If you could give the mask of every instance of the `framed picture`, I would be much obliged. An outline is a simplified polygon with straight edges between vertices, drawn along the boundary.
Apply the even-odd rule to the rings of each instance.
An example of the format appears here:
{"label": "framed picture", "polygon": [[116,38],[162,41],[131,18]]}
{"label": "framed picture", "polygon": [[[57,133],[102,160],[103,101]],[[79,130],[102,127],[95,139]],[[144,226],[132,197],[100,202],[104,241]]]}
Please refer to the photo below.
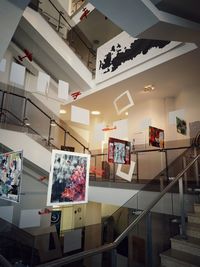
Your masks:
{"label": "framed picture", "polygon": [[149,126],[149,145],[157,147],[164,148],[164,130],[160,129],[155,127]]}
{"label": "framed picture", "polygon": [[90,155],[86,154],[78,153],[67,151],[56,150],[52,150],[51,169],[49,179],[47,198],[47,206],[55,205],[59,206],[64,205],[68,205],[84,203],[88,203],[88,189],[89,179],[90,159]]}
{"label": "framed picture", "polygon": [[177,117],[176,118],[176,124],[177,132],[183,135],[186,135],[187,133],[187,125],[186,121],[181,119]]}
{"label": "framed picture", "polygon": [[125,164],[130,164],[130,160],[131,144],[129,141],[126,141],[114,138],[109,138],[108,147],[108,162],[112,163]]}
{"label": "framed picture", "polygon": [[6,200],[16,202],[20,202],[20,191],[21,185],[22,165],[22,161],[23,153],[24,152],[21,151],[17,152],[11,152],[0,154],[0,198]]}

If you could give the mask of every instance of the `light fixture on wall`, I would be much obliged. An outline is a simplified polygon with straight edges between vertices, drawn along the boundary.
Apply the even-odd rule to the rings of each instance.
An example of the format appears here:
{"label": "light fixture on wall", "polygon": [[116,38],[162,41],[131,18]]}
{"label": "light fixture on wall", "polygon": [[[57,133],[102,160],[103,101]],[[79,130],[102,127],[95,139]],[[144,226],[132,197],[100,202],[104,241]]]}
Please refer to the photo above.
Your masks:
{"label": "light fixture on wall", "polygon": [[128,116],[128,112],[125,112],[125,115]]}
{"label": "light fixture on wall", "polygon": [[154,86],[150,84],[145,86],[144,87],[143,91],[146,92],[151,92],[155,90],[155,86]]}
{"label": "light fixture on wall", "polygon": [[66,110],[62,109],[61,108],[59,113],[62,114],[66,114],[67,113]]}
{"label": "light fixture on wall", "polygon": [[90,114],[95,115],[100,115],[102,113],[100,111],[96,110],[90,112],[92,113]]}

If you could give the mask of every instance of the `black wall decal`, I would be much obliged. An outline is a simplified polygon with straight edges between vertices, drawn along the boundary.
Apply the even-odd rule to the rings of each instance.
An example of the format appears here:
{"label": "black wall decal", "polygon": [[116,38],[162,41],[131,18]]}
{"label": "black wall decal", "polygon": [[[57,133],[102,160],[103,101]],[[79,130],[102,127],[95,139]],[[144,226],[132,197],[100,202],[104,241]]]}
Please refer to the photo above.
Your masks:
{"label": "black wall decal", "polygon": [[[112,72],[114,72],[118,67],[124,63],[129,60],[132,60],[142,53],[143,55],[147,54],[150,49],[153,48],[157,48],[161,49],[170,43],[170,41],[155,40],[143,39],[138,39],[131,43],[130,48],[125,47],[122,49],[120,44],[118,43],[115,47],[115,45],[112,46],[110,52],[106,54],[103,60],[100,60],[99,65],[99,70],[103,70],[103,73]],[[117,54],[113,56],[113,54]]]}

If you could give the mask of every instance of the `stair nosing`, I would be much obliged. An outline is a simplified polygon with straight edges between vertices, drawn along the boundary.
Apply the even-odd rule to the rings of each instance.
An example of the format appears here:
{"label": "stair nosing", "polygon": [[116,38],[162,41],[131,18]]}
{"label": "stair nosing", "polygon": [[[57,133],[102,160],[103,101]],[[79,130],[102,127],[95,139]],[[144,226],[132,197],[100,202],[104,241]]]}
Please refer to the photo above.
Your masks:
{"label": "stair nosing", "polygon": [[[179,263],[183,264],[184,263],[185,265],[182,266],[187,266],[186,264],[189,264],[191,266],[196,266],[194,267],[200,266],[195,264],[196,262],[200,262],[200,256],[192,255],[192,254],[181,251],[174,249],[170,249],[161,253],[160,254],[161,258],[171,259],[171,260],[176,262]],[[195,262],[194,264],[192,261],[178,258],[174,255],[168,255],[168,253],[173,254],[173,253],[182,254],[182,258],[183,256],[188,259],[190,257],[194,257],[196,258]],[[198,258],[198,261],[196,261],[197,260]]]}
{"label": "stair nosing", "polygon": [[[187,238],[189,239],[178,239],[179,236],[175,236],[175,237],[170,238],[170,240],[175,242],[180,243],[187,245],[190,245],[188,246],[196,248],[200,249],[200,238],[190,237]],[[199,241],[199,244],[194,242]]]}

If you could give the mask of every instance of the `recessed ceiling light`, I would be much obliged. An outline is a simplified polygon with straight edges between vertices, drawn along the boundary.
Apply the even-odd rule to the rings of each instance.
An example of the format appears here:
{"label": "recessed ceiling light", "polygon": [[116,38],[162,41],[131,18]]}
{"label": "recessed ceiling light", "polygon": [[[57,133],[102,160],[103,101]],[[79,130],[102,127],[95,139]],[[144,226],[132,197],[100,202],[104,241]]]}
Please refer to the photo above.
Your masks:
{"label": "recessed ceiling light", "polygon": [[102,113],[100,111],[94,110],[96,111],[91,111],[91,114],[94,115],[100,115]]}
{"label": "recessed ceiling light", "polygon": [[150,84],[145,86],[144,87],[143,91],[146,92],[151,92],[156,89],[155,88],[153,85]]}
{"label": "recessed ceiling light", "polygon": [[62,109],[61,108],[59,113],[62,114],[66,114],[66,110]]}

